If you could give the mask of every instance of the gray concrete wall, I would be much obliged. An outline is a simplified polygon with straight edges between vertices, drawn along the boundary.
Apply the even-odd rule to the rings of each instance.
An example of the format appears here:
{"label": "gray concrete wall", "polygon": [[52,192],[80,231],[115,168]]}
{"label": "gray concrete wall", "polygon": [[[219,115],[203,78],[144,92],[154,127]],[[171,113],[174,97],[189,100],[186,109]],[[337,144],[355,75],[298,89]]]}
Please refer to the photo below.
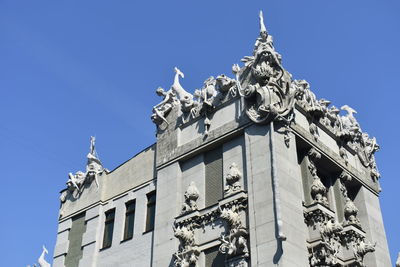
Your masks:
{"label": "gray concrete wall", "polygon": [[283,232],[286,236],[288,240],[281,242],[277,240],[277,229],[272,187],[271,164],[270,127],[254,125],[249,127],[245,131],[246,154],[249,200],[249,218],[250,236],[251,266],[308,266],[308,253],[306,247],[306,242],[307,230],[304,224],[302,205],[302,198],[301,173],[300,168],[297,163],[296,146],[292,135],[289,149],[286,147],[283,140],[283,136],[275,132],[273,135],[276,155],[277,180],[279,178],[279,186],[283,227]]}

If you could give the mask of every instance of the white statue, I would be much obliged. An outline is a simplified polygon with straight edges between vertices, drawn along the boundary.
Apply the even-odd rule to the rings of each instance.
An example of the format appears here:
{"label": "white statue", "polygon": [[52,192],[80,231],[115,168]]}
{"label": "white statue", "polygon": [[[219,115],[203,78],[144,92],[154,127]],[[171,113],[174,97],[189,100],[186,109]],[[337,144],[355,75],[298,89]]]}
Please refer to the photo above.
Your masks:
{"label": "white statue", "polygon": [[345,105],[341,107],[341,110],[347,111],[348,115],[347,113],[346,115],[341,117],[342,125],[343,130],[356,131],[360,130],[360,127],[356,119],[353,114],[355,114],[357,113],[354,109],[347,105]]}
{"label": "white statue", "polygon": [[90,148],[89,152],[87,156],[87,161],[86,172],[78,171],[74,174],[70,173],[68,174],[69,178],[67,182],[68,188],[72,191],[77,191],[78,195],[82,192],[83,186],[86,181],[91,182],[93,179],[99,189],[99,185],[97,177],[99,174],[105,170],[102,165],[101,161],[98,158],[97,153],[95,147],[95,137],[91,136],[90,139]]}
{"label": "white statue", "polygon": [[151,117],[152,121],[156,124],[159,125],[163,122],[169,124],[167,120],[166,121],[166,117],[171,110],[178,101],[175,94],[173,90],[171,89],[166,92],[165,92],[163,88],[159,87],[158,87],[156,91],[156,95],[163,96],[164,98],[160,103],[153,107],[153,113]]}
{"label": "white statue", "polygon": [[78,193],[80,192],[86,177],[86,174],[81,171],[77,171],[75,174],[75,175],[71,173],[67,174],[69,175],[69,180],[68,178],[67,184],[69,188],[75,188],[78,192]]}
{"label": "white statue", "polygon": [[174,82],[171,88],[176,94],[180,101],[182,105],[182,111],[185,112],[189,112],[191,109],[193,105],[193,95],[189,93],[182,87],[180,83],[179,78],[180,77],[184,78],[184,74],[176,67],[174,69],[175,73]]}
{"label": "white statue", "polygon": [[43,246],[43,250],[41,255],[38,260],[39,266],[42,267],[51,267],[51,266],[45,259],[45,255],[49,253],[48,252],[44,245]]}

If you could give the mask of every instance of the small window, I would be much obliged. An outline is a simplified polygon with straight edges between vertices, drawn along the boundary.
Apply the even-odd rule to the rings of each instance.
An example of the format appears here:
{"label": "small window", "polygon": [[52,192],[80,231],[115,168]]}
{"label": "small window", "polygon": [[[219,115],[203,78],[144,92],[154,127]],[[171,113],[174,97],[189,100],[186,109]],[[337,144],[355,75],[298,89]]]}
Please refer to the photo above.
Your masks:
{"label": "small window", "polygon": [[105,214],[105,224],[104,229],[103,244],[103,248],[106,248],[111,247],[113,235],[114,222],[115,216],[115,209],[114,209],[107,211]]}
{"label": "small window", "polygon": [[132,238],[134,233],[134,229],[135,209],[135,200],[133,200],[126,203],[125,223],[124,230],[124,235],[123,240],[127,240]]}
{"label": "small window", "polygon": [[155,213],[156,205],[156,192],[154,191],[147,195],[148,202],[147,203],[146,225],[145,233],[146,232],[148,232],[154,230]]}

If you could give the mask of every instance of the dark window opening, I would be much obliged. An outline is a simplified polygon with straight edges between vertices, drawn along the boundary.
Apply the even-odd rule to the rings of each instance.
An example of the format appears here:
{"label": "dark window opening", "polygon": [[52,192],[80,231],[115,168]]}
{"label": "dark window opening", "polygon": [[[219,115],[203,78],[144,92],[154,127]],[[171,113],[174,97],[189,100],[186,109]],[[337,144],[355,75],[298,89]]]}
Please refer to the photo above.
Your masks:
{"label": "dark window opening", "polygon": [[126,206],[125,220],[124,233],[123,240],[127,240],[132,238],[134,233],[134,227],[135,211],[135,207],[136,203],[135,200],[131,200],[133,201],[130,201],[125,204]]}
{"label": "dark window opening", "polygon": [[112,243],[113,233],[114,224],[115,214],[115,209],[114,209],[107,211],[105,214],[105,224],[104,229],[103,244],[103,248],[106,248],[111,247]]}
{"label": "dark window opening", "polygon": [[207,207],[216,204],[219,200],[223,198],[223,169],[222,150],[221,146],[207,152],[204,154],[205,172],[205,206]]}
{"label": "dark window opening", "polygon": [[156,192],[154,191],[147,195],[147,206],[146,221],[146,225],[145,232],[148,232],[154,230],[155,215],[156,203]]}

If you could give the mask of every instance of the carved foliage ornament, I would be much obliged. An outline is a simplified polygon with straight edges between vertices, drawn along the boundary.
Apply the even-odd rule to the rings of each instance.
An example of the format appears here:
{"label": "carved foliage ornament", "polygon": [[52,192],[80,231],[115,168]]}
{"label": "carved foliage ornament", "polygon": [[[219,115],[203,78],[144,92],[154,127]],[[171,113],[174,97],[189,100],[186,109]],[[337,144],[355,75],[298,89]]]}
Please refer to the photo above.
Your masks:
{"label": "carved foliage ornament", "polygon": [[247,229],[243,225],[240,215],[240,211],[245,209],[247,207],[239,203],[233,203],[232,205],[228,205],[220,209],[220,218],[226,222],[228,226],[228,230],[227,233],[221,235],[220,239],[221,243],[219,250],[221,253],[226,254],[230,257],[241,255],[244,257],[249,257],[249,251],[247,246],[247,242],[248,234]]}
{"label": "carved foliage ornament", "polygon": [[317,174],[317,169],[315,165],[315,162],[321,158],[321,154],[313,148],[311,148],[307,155],[308,157],[308,168],[310,172],[313,179],[313,181],[311,187],[311,195],[313,199],[314,203],[320,203],[326,206],[329,206],[328,201],[326,197],[327,190],[326,188]]}
{"label": "carved foliage ornament", "polygon": [[[310,252],[309,259],[311,266],[338,266],[338,256],[341,251],[346,249],[352,251],[353,255],[353,260],[357,263],[354,266],[364,267],[364,256],[370,252],[374,252],[376,246],[365,240],[365,233],[362,231],[360,222],[357,217],[358,210],[347,194],[347,190],[346,186],[352,179],[349,173],[344,170],[340,176],[340,189],[346,201],[344,208],[345,221],[341,224],[335,221],[334,217],[332,212],[321,206],[316,206],[313,204],[307,208],[304,213],[305,222],[311,231],[319,231],[320,242],[314,242],[316,237],[309,248]],[[313,151],[309,155],[310,158],[318,158],[318,154]],[[311,166],[311,169],[314,170],[315,166]],[[313,173],[317,172],[309,170]]]}
{"label": "carved foliage ornament", "polygon": [[185,214],[195,210],[197,210],[197,200],[199,197],[199,192],[194,182],[191,182],[189,186],[184,195],[185,200],[183,205],[182,208],[181,214]]}
{"label": "carved foliage ornament", "polygon": [[180,267],[185,266],[196,266],[196,265],[200,252],[196,243],[194,234],[194,230],[203,227],[208,224],[220,219],[226,222],[227,228],[225,233],[221,235],[220,239],[221,243],[220,248],[221,253],[227,254],[229,259],[235,257],[243,258],[248,256],[248,252],[247,241],[248,233],[241,220],[240,213],[244,211],[247,207],[247,196],[240,196],[239,198],[235,198],[228,202],[220,205],[218,209],[212,210],[207,213],[201,215],[195,214],[181,221],[175,221],[173,228],[175,237],[179,238],[180,244],[178,251],[174,254],[175,260],[175,265]]}
{"label": "carved foliage ornament", "polygon": [[229,168],[229,171],[225,179],[226,181],[225,191],[225,195],[230,195],[241,190],[241,186],[239,180],[241,179],[242,175],[238,168],[236,163],[232,163]]}

